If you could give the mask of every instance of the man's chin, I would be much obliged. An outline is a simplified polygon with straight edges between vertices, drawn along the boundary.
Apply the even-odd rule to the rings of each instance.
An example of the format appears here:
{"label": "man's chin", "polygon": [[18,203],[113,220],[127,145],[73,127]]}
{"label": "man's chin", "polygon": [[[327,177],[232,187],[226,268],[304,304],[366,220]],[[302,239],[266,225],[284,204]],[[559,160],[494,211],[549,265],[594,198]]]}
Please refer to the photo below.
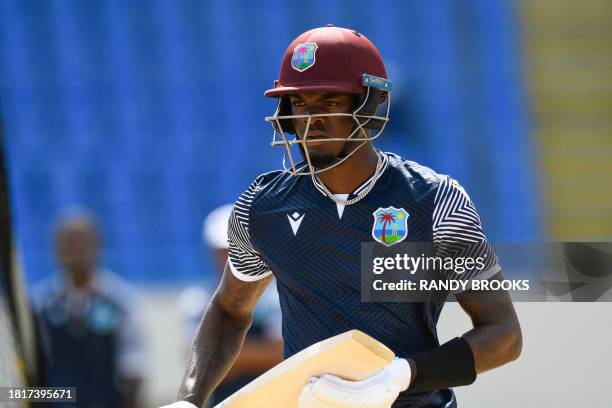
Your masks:
{"label": "man's chin", "polygon": [[[318,168],[324,168],[329,166],[335,163],[337,156],[332,153],[320,150],[314,147],[308,147],[309,158],[311,163],[313,167]],[[302,150],[302,156],[307,163],[306,156]]]}

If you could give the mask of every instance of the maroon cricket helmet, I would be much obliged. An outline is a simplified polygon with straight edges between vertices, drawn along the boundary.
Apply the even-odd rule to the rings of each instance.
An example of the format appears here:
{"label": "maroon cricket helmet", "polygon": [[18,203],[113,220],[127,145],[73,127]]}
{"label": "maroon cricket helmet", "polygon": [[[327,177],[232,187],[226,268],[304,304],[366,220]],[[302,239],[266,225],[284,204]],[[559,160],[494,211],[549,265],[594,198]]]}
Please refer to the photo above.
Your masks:
{"label": "maroon cricket helmet", "polygon": [[[376,47],[363,35],[353,30],[328,25],[303,33],[290,44],[285,53],[282,60],[279,79],[274,82],[274,88],[267,90],[263,95],[279,99],[275,114],[265,119],[272,124],[274,131],[272,146],[284,147],[283,167],[295,175],[306,175],[328,170],[340,164],[368,142],[374,140],[380,135],[389,119],[390,95],[392,85],[387,76],[383,61]],[[342,116],[351,117],[355,125],[345,141],[345,146],[332,164],[324,168],[314,168],[308,156],[308,132],[310,121],[315,116]],[[360,95],[350,113],[328,113],[293,115],[289,95],[310,92],[351,93]],[[291,152],[291,146],[299,146],[307,164],[308,170],[296,167],[297,161]],[[300,118],[308,121],[304,135],[298,138],[292,121]],[[386,101],[386,106],[378,115],[379,106]],[[286,133],[295,135],[292,140],[287,137]],[[339,140],[333,137],[326,140],[330,142]],[[369,133],[368,130],[374,130],[375,134]],[[290,167],[285,164],[288,159]]]}
{"label": "maroon cricket helmet", "polygon": [[274,82],[274,88],[265,91],[264,95],[268,97],[276,97],[303,92],[331,92],[363,94],[366,90],[363,81],[364,74],[380,78],[387,79],[387,75],[381,55],[369,39],[357,31],[338,27],[328,24],[327,26],[313,29],[302,34],[293,41],[286,50],[282,60],[279,79]]}

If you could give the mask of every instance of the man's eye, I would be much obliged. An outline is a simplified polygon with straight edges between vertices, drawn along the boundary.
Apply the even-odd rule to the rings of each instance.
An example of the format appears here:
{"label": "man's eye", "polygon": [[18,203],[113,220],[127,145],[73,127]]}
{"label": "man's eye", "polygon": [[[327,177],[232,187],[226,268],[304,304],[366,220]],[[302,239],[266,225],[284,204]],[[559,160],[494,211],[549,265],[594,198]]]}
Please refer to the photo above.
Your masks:
{"label": "man's eye", "polygon": [[296,101],[292,102],[293,106],[296,107],[300,107],[304,106],[304,103],[300,101]]}
{"label": "man's eye", "polygon": [[326,106],[330,107],[334,107],[338,105],[338,102],[334,101],[326,101]]}

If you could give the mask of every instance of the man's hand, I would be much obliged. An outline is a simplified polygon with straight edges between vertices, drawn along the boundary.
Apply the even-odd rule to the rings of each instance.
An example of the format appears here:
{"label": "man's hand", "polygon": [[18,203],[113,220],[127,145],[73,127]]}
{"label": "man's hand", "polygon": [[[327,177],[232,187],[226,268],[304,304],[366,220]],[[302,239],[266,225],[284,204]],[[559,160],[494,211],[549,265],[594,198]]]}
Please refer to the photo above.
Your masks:
{"label": "man's hand", "polygon": [[407,360],[397,358],[376,374],[359,381],[349,381],[333,375],[325,374],[320,377],[313,377],[301,392],[298,403],[298,408],[390,408],[400,392],[406,390],[410,384],[411,374],[410,366]]}
{"label": "man's hand", "polygon": [[161,408],[198,408],[193,404],[186,401],[178,401],[171,404],[160,407]]}

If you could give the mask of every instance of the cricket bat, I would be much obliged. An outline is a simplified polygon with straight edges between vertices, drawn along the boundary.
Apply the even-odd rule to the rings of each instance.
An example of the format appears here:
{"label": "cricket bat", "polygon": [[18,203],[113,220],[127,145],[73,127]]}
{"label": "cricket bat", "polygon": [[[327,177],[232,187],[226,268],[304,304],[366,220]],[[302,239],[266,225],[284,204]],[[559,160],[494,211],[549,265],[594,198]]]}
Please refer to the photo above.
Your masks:
{"label": "cricket bat", "polygon": [[291,408],[296,407],[301,390],[308,381],[311,376],[318,376],[327,373],[336,375],[349,380],[360,380],[376,372],[391,362],[395,356],[393,352],[383,344],[364,333],[358,330],[351,330],[312,345],[280,363],[257,378],[217,405],[213,408]]}

